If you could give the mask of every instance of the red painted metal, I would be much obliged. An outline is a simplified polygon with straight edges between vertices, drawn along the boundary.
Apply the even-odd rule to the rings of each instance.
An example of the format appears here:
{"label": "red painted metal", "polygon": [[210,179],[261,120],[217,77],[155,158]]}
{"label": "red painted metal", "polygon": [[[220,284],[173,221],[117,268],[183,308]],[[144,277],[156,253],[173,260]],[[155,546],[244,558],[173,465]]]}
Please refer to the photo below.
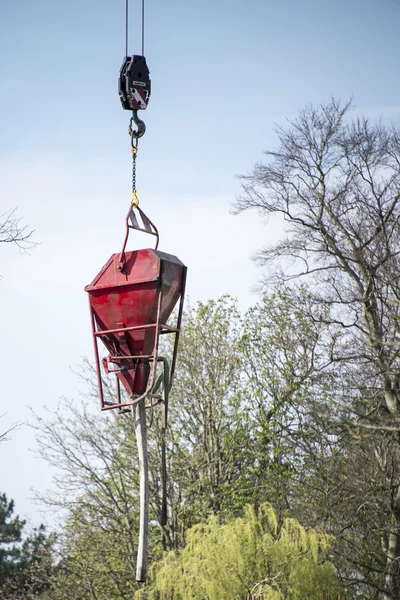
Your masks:
{"label": "red painted metal", "polygon": [[[125,251],[126,236],[122,253],[113,254],[91,283],[84,288],[88,293],[100,399],[102,410],[122,409],[137,402],[151,392],[155,382],[157,362],[164,359],[158,356],[158,344],[160,334],[175,334],[175,343],[170,373],[170,386],[174,372],[182,313],[186,274],[186,268],[178,258],[155,249],[144,249],[133,251]],[[105,374],[114,373],[117,378],[117,402],[111,402],[103,396],[101,361]],[[170,326],[166,323],[179,300],[180,303],[176,325]],[[99,337],[110,355],[100,361],[98,342]],[[128,401],[122,401],[120,387],[121,382],[129,397]]]}

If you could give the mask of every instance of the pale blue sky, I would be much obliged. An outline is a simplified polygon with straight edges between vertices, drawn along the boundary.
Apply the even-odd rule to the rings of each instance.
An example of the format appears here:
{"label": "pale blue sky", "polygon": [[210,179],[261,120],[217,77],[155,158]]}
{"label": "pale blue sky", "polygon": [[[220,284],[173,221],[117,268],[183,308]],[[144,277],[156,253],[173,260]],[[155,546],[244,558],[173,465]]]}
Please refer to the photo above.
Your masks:
{"label": "pale blue sky", "polygon": [[[250,291],[259,273],[248,256],[281,231],[273,222],[263,226],[255,214],[232,217],[228,206],[240,187],[235,175],[251,168],[275,142],[274,126],[294,117],[301,106],[329,101],[331,95],[346,100],[352,96],[357,109],[372,117],[398,121],[400,105],[399,72],[399,40],[400,4],[399,0],[275,1],[146,1],[146,56],[152,79],[152,98],[144,116],[148,130],[140,145],[138,161],[138,190],[142,207],[161,229],[161,249],[177,254],[189,267],[188,289],[192,302],[228,293],[238,297],[243,309],[256,300]],[[0,247],[1,366],[1,412],[5,426],[17,420],[29,420],[28,404],[40,412],[43,404],[53,409],[62,395],[76,399],[78,384],[71,371],[83,355],[92,355],[87,302],[83,289],[113,252],[119,251],[123,235],[123,219],[129,202],[130,170],[129,140],[126,132],[129,114],[120,108],[116,82],[124,53],[124,1],[0,0],[0,201],[2,211],[17,205],[21,216],[34,225],[40,245],[28,257],[9,247]],[[16,499],[18,513],[38,519],[37,510],[29,499],[32,486],[44,490],[50,480],[50,469],[28,450],[34,447],[33,433],[26,426],[14,433],[12,441],[1,445],[0,489]],[[138,18],[140,1],[131,2],[130,53],[140,53]]]}

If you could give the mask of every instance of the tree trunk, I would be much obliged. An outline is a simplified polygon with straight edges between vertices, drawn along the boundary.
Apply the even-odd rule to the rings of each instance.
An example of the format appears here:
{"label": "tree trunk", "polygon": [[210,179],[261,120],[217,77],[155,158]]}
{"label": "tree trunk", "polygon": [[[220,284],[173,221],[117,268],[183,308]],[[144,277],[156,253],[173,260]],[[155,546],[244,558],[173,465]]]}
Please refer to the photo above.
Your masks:
{"label": "tree trunk", "polygon": [[400,597],[400,486],[397,486],[394,500],[392,504],[392,522],[388,538],[385,583],[385,589],[384,600],[398,600]]}

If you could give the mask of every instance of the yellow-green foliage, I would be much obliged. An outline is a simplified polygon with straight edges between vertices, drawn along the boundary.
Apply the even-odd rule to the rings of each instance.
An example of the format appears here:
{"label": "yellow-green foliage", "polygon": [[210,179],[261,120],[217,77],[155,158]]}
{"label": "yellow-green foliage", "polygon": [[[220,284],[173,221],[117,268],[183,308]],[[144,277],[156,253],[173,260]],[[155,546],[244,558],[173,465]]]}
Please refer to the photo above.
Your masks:
{"label": "yellow-green foliage", "polygon": [[321,600],[324,591],[328,590],[332,594],[341,591],[334,566],[328,559],[328,554],[333,542],[332,538],[323,533],[305,529],[294,519],[286,519],[280,528],[272,505],[264,504],[257,513],[251,505],[247,507],[244,517],[235,519],[225,524],[220,524],[215,516],[203,524],[197,525],[187,532],[185,548],[178,554],[173,552],[168,553],[159,564],[155,566],[152,581],[148,589],[137,595],[137,598],[168,600],[242,600],[249,595],[267,600]]}
{"label": "yellow-green foliage", "polygon": [[64,556],[55,574],[49,599],[54,600],[122,600],[132,598],[138,586],[135,580],[135,564],[134,553],[129,546],[130,533],[124,523],[116,518],[112,521],[101,520],[96,513],[89,511],[87,506],[85,510],[75,509],[66,522],[64,530],[65,537]]}

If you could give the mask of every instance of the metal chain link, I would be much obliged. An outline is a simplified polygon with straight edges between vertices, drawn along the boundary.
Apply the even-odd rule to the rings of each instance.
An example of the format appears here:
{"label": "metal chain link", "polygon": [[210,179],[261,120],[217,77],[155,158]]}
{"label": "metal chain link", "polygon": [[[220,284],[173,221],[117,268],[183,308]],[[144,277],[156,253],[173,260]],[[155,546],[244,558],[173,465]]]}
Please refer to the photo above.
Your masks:
{"label": "metal chain link", "polygon": [[138,143],[137,141],[136,146],[132,145],[132,184],[131,205],[132,207],[137,208],[139,204],[139,201],[136,190],[136,161],[137,155]]}
{"label": "metal chain link", "polygon": [[132,147],[132,192],[136,192],[136,167],[137,149],[137,145],[136,147]]}
{"label": "metal chain link", "polygon": [[136,161],[137,157],[138,147],[139,138],[135,136],[132,128],[132,124],[133,118],[131,118],[129,127],[128,132],[131,139],[132,164],[132,188],[131,201],[131,205],[136,208],[139,204],[139,200],[137,196],[136,187]]}

